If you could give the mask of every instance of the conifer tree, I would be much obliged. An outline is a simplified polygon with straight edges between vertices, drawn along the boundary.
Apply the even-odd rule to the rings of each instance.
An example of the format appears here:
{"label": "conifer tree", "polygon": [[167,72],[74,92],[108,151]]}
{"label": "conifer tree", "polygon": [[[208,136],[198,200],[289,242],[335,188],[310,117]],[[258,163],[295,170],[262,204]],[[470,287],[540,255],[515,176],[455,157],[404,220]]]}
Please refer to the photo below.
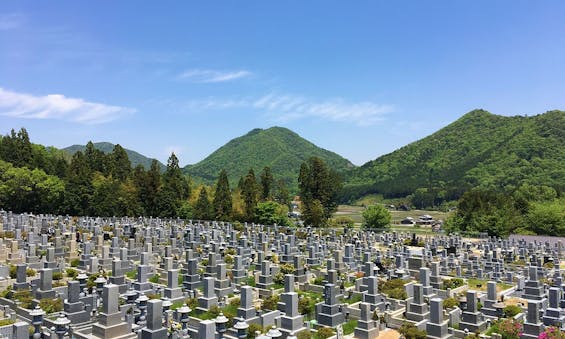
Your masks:
{"label": "conifer tree", "polygon": [[0,149],[0,156],[2,160],[12,163],[16,167],[25,167],[32,168],[32,146],[26,128],[22,128],[16,133],[13,128],[8,136],[3,137]]}
{"label": "conifer tree", "polygon": [[[312,224],[319,226],[327,220],[337,208],[337,194],[341,188],[341,181],[338,175],[330,169],[327,166],[321,158],[313,157],[301,165],[299,179],[300,196],[303,203],[303,213],[306,224]],[[320,213],[320,205],[322,208],[322,218],[319,217]]]}
{"label": "conifer tree", "polygon": [[66,182],[65,205],[63,210],[72,215],[86,215],[88,212],[92,197],[94,193],[94,187],[92,181],[92,172],[90,169],[82,152],[78,151],[73,156],[67,172]]}
{"label": "conifer tree", "polygon": [[274,180],[270,167],[266,166],[263,170],[260,177],[261,189],[261,200],[265,201],[267,200],[271,200],[272,196],[272,192],[274,181]]}
{"label": "conifer tree", "polygon": [[111,158],[111,155],[107,155],[103,152],[95,148],[94,144],[90,140],[86,146],[84,153],[87,163],[91,170],[100,172],[105,175],[109,174],[107,170],[107,158]]}
{"label": "conifer tree", "polygon": [[113,178],[119,181],[125,181],[131,173],[131,163],[125,150],[119,144],[115,145],[111,154],[110,153],[111,164],[110,166],[111,172],[110,172]]}
{"label": "conifer tree", "polygon": [[168,160],[167,164],[167,168],[163,176],[163,184],[164,188],[168,190],[174,194],[175,199],[182,200],[187,200],[190,196],[190,186],[187,179],[183,174],[179,166],[179,160],[173,152]]}
{"label": "conifer tree", "polygon": [[224,169],[220,173],[216,186],[213,204],[215,215],[216,220],[228,221],[230,219],[232,212],[232,200],[227,173]]}
{"label": "conifer tree", "polygon": [[158,215],[166,217],[172,217],[176,216],[179,209],[190,196],[190,187],[188,181],[181,172],[178,159],[174,153],[172,153],[167,162],[167,168],[162,177],[162,186],[157,195],[157,203]]}
{"label": "conifer tree", "polygon": [[141,164],[134,169],[132,177],[136,188],[140,205],[145,215],[154,216],[160,215],[157,209],[157,199],[159,191],[161,188],[161,180],[160,169],[157,162],[154,158],[150,168],[147,172]]}
{"label": "conifer tree", "polygon": [[288,190],[287,186],[284,180],[281,179],[277,181],[276,190],[274,196],[274,200],[280,204],[287,205],[290,203],[290,194]]}
{"label": "conifer tree", "polygon": [[162,186],[161,181],[160,167],[157,160],[153,159],[149,170],[146,174],[145,181],[143,189],[143,194],[142,205],[145,211],[150,215],[158,215],[157,204],[157,199]]}
{"label": "conifer tree", "polygon": [[258,199],[257,200],[258,192],[258,188],[253,169],[250,169],[247,175],[245,176],[242,189],[242,194],[245,206],[244,217],[246,221],[252,221],[254,217],[254,212],[257,205]]}
{"label": "conifer tree", "polygon": [[198,198],[195,205],[194,212],[194,218],[200,220],[208,220],[212,219],[212,206],[208,196],[207,189],[203,186],[200,190]]}

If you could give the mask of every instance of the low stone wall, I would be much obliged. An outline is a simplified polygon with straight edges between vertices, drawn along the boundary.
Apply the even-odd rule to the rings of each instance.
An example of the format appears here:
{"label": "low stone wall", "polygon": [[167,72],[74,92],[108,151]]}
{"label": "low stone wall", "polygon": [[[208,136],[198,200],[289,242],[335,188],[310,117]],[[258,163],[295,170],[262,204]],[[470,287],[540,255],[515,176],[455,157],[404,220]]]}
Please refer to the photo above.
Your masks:
{"label": "low stone wall", "polygon": [[385,312],[385,322],[387,327],[395,329],[399,329],[403,322],[404,322],[403,315],[404,310],[397,310],[395,311],[389,311]]}
{"label": "low stone wall", "polygon": [[349,312],[349,318],[352,319],[360,319],[360,313],[359,304],[362,302],[358,302],[347,306],[346,308],[346,312]]}
{"label": "low stone wall", "polygon": [[324,287],[319,285],[309,284],[304,284],[304,289],[307,291],[319,293],[322,293],[322,295],[324,291]]}
{"label": "low stone wall", "polygon": [[392,298],[387,298],[387,300],[390,304],[390,309],[393,311],[395,311],[406,308],[405,307],[405,300],[394,299]]}
{"label": "low stone wall", "polygon": [[11,323],[10,325],[0,326],[0,338],[11,338],[13,335],[13,326]]}

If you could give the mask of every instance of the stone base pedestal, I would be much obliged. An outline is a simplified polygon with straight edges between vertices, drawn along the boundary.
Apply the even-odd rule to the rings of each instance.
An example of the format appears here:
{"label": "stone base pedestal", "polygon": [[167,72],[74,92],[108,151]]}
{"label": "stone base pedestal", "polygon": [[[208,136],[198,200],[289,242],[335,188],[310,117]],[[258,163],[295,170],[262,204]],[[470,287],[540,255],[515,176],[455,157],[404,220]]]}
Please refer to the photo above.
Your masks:
{"label": "stone base pedestal", "polygon": [[164,293],[165,297],[169,298],[173,303],[176,301],[182,300],[184,299],[182,289],[180,288],[165,288]]}
{"label": "stone base pedestal", "polygon": [[331,306],[322,304],[318,304],[316,308],[317,312],[316,319],[319,325],[327,326],[330,327],[335,328],[338,324],[342,324],[344,321],[344,314],[338,311],[339,305],[335,305]]}
{"label": "stone base pedestal", "polygon": [[447,320],[440,324],[436,324],[428,322],[426,326],[427,338],[438,339],[445,339],[452,338],[452,335],[448,333],[448,322]]}
{"label": "stone base pedestal", "polygon": [[162,328],[157,330],[151,330],[147,328],[143,328],[141,332],[141,339],[154,339],[167,338],[167,330],[166,328]]}
{"label": "stone base pedestal", "polygon": [[355,328],[354,335],[355,338],[364,339],[374,339],[378,337],[379,335],[379,328],[375,325],[376,321],[367,321],[359,320],[358,323],[357,327]]}
{"label": "stone base pedestal", "polygon": [[285,316],[281,317],[281,325],[279,329],[283,334],[284,339],[289,336],[296,336],[297,333],[306,329],[304,325],[304,317],[301,315],[293,317],[289,317]]}
{"label": "stone base pedestal", "polygon": [[127,323],[122,321],[120,313],[107,315],[103,313],[100,316],[100,322],[94,323],[92,326],[92,336],[98,338],[107,338],[130,339],[137,338],[137,334],[130,331]]}
{"label": "stone base pedestal", "polygon": [[199,298],[198,299],[198,306],[197,310],[203,310],[204,312],[208,311],[211,306],[216,305],[217,305],[218,301],[218,298],[216,297],[209,298],[201,297]]}
{"label": "stone base pedestal", "polygon": [[36,297],[38,300],[45,299],[51,299],[55,298],[56,294],[57,293],[53,290],[43,291],[38,289],[36,292]]}

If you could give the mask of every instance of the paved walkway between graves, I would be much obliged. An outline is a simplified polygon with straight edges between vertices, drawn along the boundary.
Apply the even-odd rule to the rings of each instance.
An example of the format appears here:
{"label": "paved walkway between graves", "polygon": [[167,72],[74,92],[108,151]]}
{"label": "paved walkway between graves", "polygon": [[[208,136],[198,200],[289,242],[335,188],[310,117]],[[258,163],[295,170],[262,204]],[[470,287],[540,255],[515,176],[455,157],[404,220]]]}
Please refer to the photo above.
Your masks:
{"label": "paved walkway between graves", "polygon": [[379,336],[378,335],[377,339],[397,339],[400,337],[400,333],[397,331],[393,329],[387,329],[383,331],[380,331]]}

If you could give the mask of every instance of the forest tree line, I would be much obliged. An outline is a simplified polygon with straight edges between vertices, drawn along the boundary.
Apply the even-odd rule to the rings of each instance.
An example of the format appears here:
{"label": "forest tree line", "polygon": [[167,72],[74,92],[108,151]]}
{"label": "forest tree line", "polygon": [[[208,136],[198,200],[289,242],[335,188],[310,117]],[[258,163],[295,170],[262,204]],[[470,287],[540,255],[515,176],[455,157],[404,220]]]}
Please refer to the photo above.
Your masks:
{"label": "forest tree line", "polygon": [[[18,213],[24,212],[79,215],[114,216],[148,216],[206,220],[257,222],[265,224],[287,224],[291,195],[284,180],[275,178],[268,165],[258,175],[250,168],[234,188],[230,187],[227,170],[221,170],[215,185],[195,184],[181,172],[176,154],[170,154],[164,173],[155,159],[147,171],[141,164],[133,168],[126,152],[120,145],[115,145],[111,153],[105,153],[95,148],[92,142],[87,143],[84,152],[77,152],[72,156],[61,150],[31,143],[27,131],[23,128],[0,138],[0,208]],[[449,206],[457,207],[455,213],[446,223],[447,230],[476,234],[480,232],[504,236],[515,233],[565,236],[565,197],[554,187],[525,182],[520,185],[497,190],[480,185],[470,188],[456,201],[452,201]],[[342,178],[320,158],[313,157],[301,164],[297,180],[303,221],[306,225],[321,226],[330,225],[340,197],[343,193]],[[436,206],[435,191],[419,189],[398,201],[418,207]]]}
{"label": "forest tree line", "polygon": [[84,152],[79,151],[70,157],[66,152],[31,143],[28,133],[23,128],[0,138],[0,208],[18,213],[23,212],[107,216],[133,216],[178,217],[186,219],[252,221],[267,223],[287,223],[288,206],[291,196],[283,180],[276,180],[268,166],[256,177],[252,169],[246,176],[241,178],[237,187],[230,189],[226,171],[222,170],[215,185],[193,185],[188,177],[182,174],[178,159],[173,152],[168,160],[166,169],[162,174],[158,163],[155,159],[147,171],[140,165],[133,168],[124,149],[118,144],[107,154],[95,148],[89,141]]}

